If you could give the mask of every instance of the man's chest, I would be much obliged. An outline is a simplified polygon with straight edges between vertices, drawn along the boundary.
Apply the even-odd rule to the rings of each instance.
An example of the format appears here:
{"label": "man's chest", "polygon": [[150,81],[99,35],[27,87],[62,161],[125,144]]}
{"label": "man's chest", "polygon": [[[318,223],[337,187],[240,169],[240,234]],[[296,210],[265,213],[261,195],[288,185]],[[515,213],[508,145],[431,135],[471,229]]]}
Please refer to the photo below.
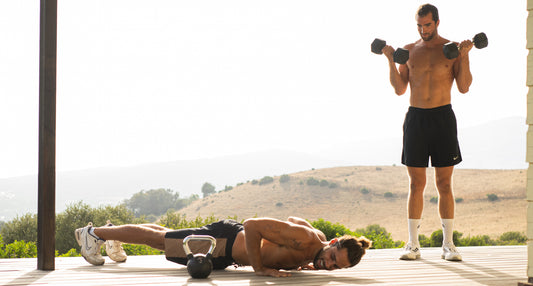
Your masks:
{"label": "man's chest", "polygon": [[430,74],[437,75],[447,75],[452,72],[453,64],[453,60],[448,60],[444,55],[441,46],[431,47],[432,48],[424,47],[414,47],[410,52],[410,58],[408,64],[409,71],[411,76],[424,75]]}
{"label": "man's chest", "polygon": [[312,262],[307,252],[303,250],[296,250],[294,249],[276,245],[264,245],[261,250],[262,259],[265,266],[277,269],[294,269],[300,266],[306,265]]}

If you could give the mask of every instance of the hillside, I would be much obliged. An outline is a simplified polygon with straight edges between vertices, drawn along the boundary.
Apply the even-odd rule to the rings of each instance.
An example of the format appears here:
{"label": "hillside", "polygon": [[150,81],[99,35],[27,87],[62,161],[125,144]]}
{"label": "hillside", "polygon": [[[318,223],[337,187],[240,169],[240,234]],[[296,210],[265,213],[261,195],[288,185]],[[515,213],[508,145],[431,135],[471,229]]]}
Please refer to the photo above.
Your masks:
{"label": "hillside", "polygon": [[[179,212],[189,217],[214,215],[220,218],[236,215],[240,219],[256,216],[266,216],[285,220],[290,215],[298,216],[311,220],[321,218],[333,222],[338,222],[353,230],[372,224],[378,224],[386,228],[392,235],[395,240],[406,240],[406,200],[408,193],[408,180],[404,166],[359,167],[341,167],[313,170],[289,174],[290,180],[285,183],[279,183],[279,177],[274,177],[274,182],[262,185],[247,182],[226,192],[221,192],[199,200]],[[495,237],[507,231],[526,232],[526,170],[488,170],[456,169],[454,175],[454,191],[457,198],[461,198],[465,201],[456,204],[456,229],[465,236],[469,236],[486,234]],[[438,216],[437,204],[430,202],[430,198],[437,195],[433,175],[434,169],[428,168],[428,185],[425,195],[425,206],[422,223],[421,233],[428,236],[440,227]],[[311,177],[337,184],[336,188],[310,186],[305,183]],[[489,202],[486,195],[491,193],[497,194],[499,201]],[[390,191],[394,196],[387,198],[383,195]],[[363,188],[369,189],[368,195],[361,192]]]}

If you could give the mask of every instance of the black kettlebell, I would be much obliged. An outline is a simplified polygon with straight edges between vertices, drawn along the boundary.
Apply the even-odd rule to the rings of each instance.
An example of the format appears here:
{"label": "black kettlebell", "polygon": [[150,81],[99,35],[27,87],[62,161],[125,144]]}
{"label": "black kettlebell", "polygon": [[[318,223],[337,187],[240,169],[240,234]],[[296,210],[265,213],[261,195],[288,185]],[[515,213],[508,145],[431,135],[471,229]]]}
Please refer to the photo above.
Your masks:
{"label": "black kettlebell", "polygon": [[[207,235],[188,235],[183,241],[183,247],[188,259],[187,266],[187,270],[191,277],[196,278],[202,279],[207,278],[210,274],[213,268],[212,260],[212,254],[216,246],[216,239],[211,236]],[[211,242],[211,245],[209,249],[207,254],[198,253],[193,255],[187,243],[191,240],[206,240]]]}

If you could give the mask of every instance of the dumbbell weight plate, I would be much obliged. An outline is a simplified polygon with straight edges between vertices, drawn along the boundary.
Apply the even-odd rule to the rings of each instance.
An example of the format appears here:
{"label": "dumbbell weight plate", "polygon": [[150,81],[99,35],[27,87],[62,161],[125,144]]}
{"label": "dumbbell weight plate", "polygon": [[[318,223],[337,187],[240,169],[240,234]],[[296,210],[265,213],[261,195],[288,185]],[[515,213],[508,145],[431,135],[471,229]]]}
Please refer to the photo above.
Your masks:
{"label": "dumbbell weight plate", "polygon": [[475,35],[473,39],[473,42],[476,48],[480,49],[484,48],[488,46],[488,39],[485,33],[479,33]]}
{"label": "dumbbell weight plate", "polygon": [[377,38],[372,42],[371,47],[371,51],[376,54],[382,54],[382,50],[386,45],[386,41]]}
{"label": "dumbbell weight plate", "polygon": [[451,41],[443,46],[443,52],[446,58],[451,59],[457,58],[459,54],[459,50],[457,45]]}
{"label": "dumbbell weight plate", "polygon": [[393,61],[399,64],[404,64],[408,61],[409,57],[409,51],[406,49],[401,48],[397,48],[393,54]]}

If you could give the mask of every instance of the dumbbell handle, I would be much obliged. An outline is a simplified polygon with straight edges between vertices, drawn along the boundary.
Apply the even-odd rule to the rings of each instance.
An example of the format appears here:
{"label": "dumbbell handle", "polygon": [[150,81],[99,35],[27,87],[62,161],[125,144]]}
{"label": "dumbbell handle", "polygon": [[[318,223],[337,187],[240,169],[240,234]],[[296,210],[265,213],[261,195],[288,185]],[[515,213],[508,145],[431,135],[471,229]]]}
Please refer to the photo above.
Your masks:
{"label": "dumbbell handle", "polygon": [[211,245],[208,251],[209,254],[213,254],[212,253],[216,246],[216,239],[211,236],[207,235],[190,235],[186,237],[185,237],[183,241],[183,248],[187,255],[192,254],[192,253],[187,243],[191,240],[201,240],[210,241]]}

